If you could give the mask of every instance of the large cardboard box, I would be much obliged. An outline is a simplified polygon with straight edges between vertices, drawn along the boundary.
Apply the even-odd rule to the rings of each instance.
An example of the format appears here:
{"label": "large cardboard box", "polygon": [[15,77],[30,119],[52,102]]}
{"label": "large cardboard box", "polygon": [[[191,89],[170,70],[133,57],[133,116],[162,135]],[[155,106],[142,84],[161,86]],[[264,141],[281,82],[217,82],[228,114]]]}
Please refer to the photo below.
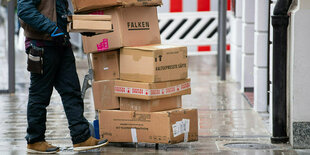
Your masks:
{"label": "large cardboard box", "polygon": [[90,11],[95,10],[100,10],[108,7],[117,6],[122,6],[126,7],[135,6],[155,6],[162,5],[162,0],[72,0],[72,3],[74,8],[74,12],[77,13]]}
{"label": "large cardboard box", "polygon": [[67,28],[69,32],[89,32],[104,33],[111,32],[112,30],[112,28],[111,15],[74,15],[72,16],[68,16],[68,22]]}
{"label": "large cardboard box", "polygon": [[125,47],[121,49],[120,58],[120,79],[123,80],[145,82],[159,82],[170,81],[175,80],[186,79],[188,75],[188,66],[187,51],[187,47],[183,46],[167,45],[149,45],[147,46]]}
{"label": "large cardboard box", "polygon": [[125,111],[131,111],[150,112],[155,112],[173,109],[177,109],[182,107],[182,96],[174,96],[176,97],[171,97],[159,99],[151,100],[134,99],[128,98],[120,98],[120,110]]}
{"label": "large cardboard box", "polygon": [[97,35],[90,37],[84,36],[82,37],[84,50],[85,53],[93,53],[103,51],[107,51],[120,48],[124,46],[136,46],[152,44],[161,44],[160,35],[158,20],[157,11],[156,7],[139,7],[121,8],[119,7],[99,12],[105,15],[111,15],[112,17],[113,32]]}
{"label": "large cardboard box", "polygon": [[93,53],[92,56],[92,63],[94,74],[94,79],[95,81],[106,80],[114,80],[119,79],[119,51],[108,51],[110,52]]}
{"label": "large cardboard box", "polygon": [[99,112],[99,116],[100,136],[105,138],[112,142],[139,142],[152,143],[173,144],[181,142],[189,142],[198,140],[198,114],[196,109],[177,109],[173,110],[160,112],[139,112],[129,111],[107,110],[103,110]]}
{"label": "large cardboard box", "polygon": [[118,80],[115,81],[115,95],[119,97],[142,99],[148,100],[164,98],[168,97],[184,95],[192,93],[191,92],[190,79],[184,79],[186,80],[171,81],[167,82],[155,83],[149,83],[137,82]]}
{"label": "large cardboard box", "polygon": [[92,86],[93,90],[93,94],[95,110],[107,110],[118,109],[120,108],[120,104],[119,97],[117,97],[114,95],[114,91],[115,81],[113,80],[104,80],[102,81],[97,81],[93,82]]}

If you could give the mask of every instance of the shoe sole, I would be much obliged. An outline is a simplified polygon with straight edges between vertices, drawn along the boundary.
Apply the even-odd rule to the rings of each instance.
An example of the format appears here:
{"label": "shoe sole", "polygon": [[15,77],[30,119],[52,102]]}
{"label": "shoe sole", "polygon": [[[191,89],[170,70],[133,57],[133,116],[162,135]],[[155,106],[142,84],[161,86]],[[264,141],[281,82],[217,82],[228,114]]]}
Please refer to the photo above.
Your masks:
{"label": "shoe sole", "polygon": [[34,154],[54,154],[58,152],[59,151],[54,151],[48,152],[38,151],[30,149],[27,149],[27,153]]}
{"label": "shoe sole", "polygon": [[99,145],[91,146],[78,147],[74,147],[73,150],[76,151],[84,151],[98,148],[102,147],[108,144],[110,142],[107,142]]}

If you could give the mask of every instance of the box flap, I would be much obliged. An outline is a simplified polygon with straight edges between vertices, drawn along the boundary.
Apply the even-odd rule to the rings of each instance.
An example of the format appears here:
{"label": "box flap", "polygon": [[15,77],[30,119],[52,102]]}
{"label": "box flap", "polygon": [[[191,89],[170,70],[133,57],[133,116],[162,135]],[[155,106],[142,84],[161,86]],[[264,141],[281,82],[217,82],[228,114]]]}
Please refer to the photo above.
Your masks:
{"label": "box flap", "polygon": [[[111,15],[74,15],[70,18],[73,20],[79,20],[94,21],[111,21],[112,17]],[[68,18],[70,17],[69,15]]]}
{"label": "box flap", "polygon": [[97,10],[114,6],[121,6],[122,4],[122,0],[72,0],[72,2],[74,9],[74,13],[86,12],[88,11]]}
{"label": "box flap", "polygon": [[68,23],[68,31],[71,32],[88,32],[103,33],[107,33],[113,31],[112,26],[112,25],[111,21],[95,21],[77,20],[73,20],[72,22]]}

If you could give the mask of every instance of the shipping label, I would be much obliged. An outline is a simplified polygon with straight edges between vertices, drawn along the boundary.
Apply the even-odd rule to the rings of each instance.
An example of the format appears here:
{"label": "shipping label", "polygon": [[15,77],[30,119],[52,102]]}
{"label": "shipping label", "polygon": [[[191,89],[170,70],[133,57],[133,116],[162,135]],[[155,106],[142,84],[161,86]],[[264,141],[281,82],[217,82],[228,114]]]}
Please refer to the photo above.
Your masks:
{"label": "shipping label", "polygon": [[159,89],[150,89],[136,88],[128,87],[116,86],[114,87],[115,91],[115,93],[124,94],[140,95],[147,96],[154,96],[167,95],[183,91],[191,88],[190,83],[191,82],[187,82],[175,86]]}
{"label": "shipping label", "polygon": [[132,141],[133,143],[137,143],[138,142],[137,137],[137,135],[136,128],[131,128]]}
{"label": "shipping label", "polygon": [[[178,121],[174,124],[172,126],[173,133],[174,137],[176,137],[184,133],[184,134],[189,132],[190,126],[190,120],[188,119],[184,119],[180,121]],[[187,139],[189,137],[183,137]]]}
{"label": "shipping label", "polygon": [[185,133],[184,134],[184,142],[188,142],[188,132],[187,132]]}

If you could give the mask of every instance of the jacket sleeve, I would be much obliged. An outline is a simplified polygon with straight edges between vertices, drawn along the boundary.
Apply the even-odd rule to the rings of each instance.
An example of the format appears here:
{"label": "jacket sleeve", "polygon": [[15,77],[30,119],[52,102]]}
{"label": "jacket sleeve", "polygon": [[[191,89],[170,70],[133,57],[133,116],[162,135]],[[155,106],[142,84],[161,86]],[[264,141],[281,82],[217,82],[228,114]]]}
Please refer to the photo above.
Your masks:
{"label": "jacket sleeve", "polygon": [[53,33],[53,32],[57,26],[56,24],[46,17],[39,12],[36,7],[42,1],[40,0],[18,0],[17,9],[18,17],[22,20],[27,24],[38,31],[47,33],[49,34]]}

